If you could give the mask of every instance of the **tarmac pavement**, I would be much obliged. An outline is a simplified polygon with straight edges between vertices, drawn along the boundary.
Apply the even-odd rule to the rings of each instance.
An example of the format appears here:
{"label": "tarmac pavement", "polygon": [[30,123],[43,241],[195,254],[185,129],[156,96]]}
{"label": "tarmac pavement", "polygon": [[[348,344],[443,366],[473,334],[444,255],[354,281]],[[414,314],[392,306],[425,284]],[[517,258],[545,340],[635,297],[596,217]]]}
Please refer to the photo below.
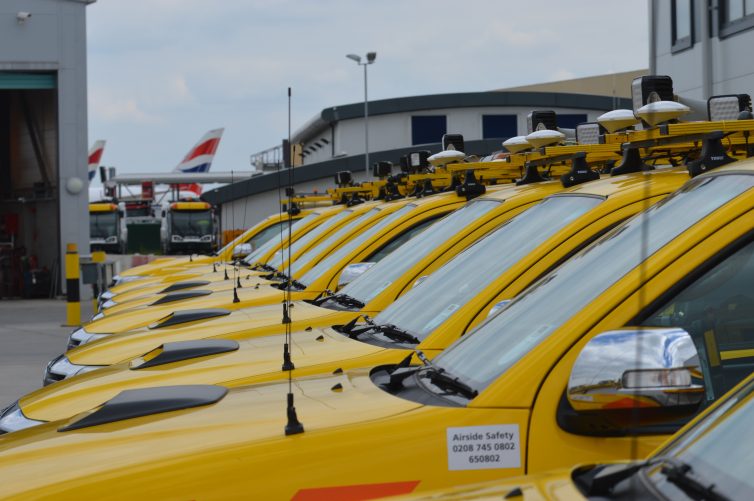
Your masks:
{"label": "tarmac pavement", "polygon": [[[65,300],[48,299],[12,300],[0,300],[0,409],[11,404],[20,397],[42,386],[43,372],[49,360],[64,352],[68,336],[75,328],[62,326],[66,318],[66,304]],[[92,314],[92,301],[82,301],[82,321],[88,320]]]}

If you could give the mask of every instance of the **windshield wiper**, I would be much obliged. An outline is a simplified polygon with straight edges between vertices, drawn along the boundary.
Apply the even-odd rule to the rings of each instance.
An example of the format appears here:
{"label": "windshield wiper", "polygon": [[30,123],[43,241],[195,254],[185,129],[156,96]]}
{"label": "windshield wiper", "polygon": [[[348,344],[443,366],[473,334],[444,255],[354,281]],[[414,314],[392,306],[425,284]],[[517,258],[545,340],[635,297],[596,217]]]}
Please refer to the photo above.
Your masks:
{"label": "windshield wiper", "polygon": [[337,302],[342,305],[347,306],[356,307],[360,309],[365,306],[363,302],[356,299],[350,296],[343,294],[337,294],[328,298]]}
{"label": "windshield wiper", "polygon": [[464,396],[470,400],[477,396],[479,392],[475,389],[453,376],[444,369],[436,366],[426,357],[422,351],[417,350],[416,354],[425,366],[424,371],[431,382],[442,389],[453,391]]}
{"label": "windshield wiper", "polygon": [[394,341],[411,343],[417,345],[421,343],[421,340],[420,340],[411,334],[406,331],[399,328],[392,324],[384,324],[376,326],[377,330]]}
{"label": "windshield wiper", "polygon": [[581,483],[583,488],[583,493],[588,496],[601,496],[610,494],[614,486],[627,479],[646,467],[661,465],[660,473],[665,476],[668,481],[676,486],[694,499],[718,500],[722,501],[729,500],[726,496],[714,492],[714,484],[706,485],[688,475],[692,469],[690,465],[684,463],[673,457],[665,456],[650,459],[646,461],[624,465],[611,465],[604,468],[593,476],[590,480]]}
{"label": "windshield wiper", "polygon": [[727,500],[727,497],[714,491],[715,487],[714,483],[706,485],[697,478],[688,475],[692,470],[691,466],[674,458],[666,457],[661,462],[661,468],[660,473],[665,476],[668,481],[683,491],[692,498],[700,500]]}

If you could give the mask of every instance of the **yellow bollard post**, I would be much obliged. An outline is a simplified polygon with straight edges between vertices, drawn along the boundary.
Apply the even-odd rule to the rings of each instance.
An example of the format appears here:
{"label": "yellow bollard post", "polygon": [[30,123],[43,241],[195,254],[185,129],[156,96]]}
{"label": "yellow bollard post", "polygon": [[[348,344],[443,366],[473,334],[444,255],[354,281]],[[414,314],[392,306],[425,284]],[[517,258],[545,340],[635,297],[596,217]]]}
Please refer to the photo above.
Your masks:
{"label": "yellow bollard post", "polygon": [[[100,282],[102,270],[101,266],[98,269],[98,278],[97,282],[92,285],[93,291],[93,312],[97,313],[98,309],[98,298],[101,292],[104,292],[100,288],[101,285]],[[103,251],[92,251],[92,262],[99,263],[100,265],[104,264],[106,257],[106,253]]]}
{"label": "yellow bollard post", "polygon": [[67,313],[66,326],[74,327],[81,325],[81,315],[80,292],[79,281],[80,283],[79,256],[76,243],[68,243],[66,248],[65,265],[66,280],[67,302]]}

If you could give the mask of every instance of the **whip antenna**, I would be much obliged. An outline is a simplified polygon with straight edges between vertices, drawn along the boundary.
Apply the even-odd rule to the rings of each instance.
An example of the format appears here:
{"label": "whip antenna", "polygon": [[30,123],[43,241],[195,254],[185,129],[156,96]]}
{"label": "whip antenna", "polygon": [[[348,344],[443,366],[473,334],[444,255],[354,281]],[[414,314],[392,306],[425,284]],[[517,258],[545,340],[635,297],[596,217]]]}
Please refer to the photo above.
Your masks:
{"label": "whip antenna", "polygon": [[297,210],[293,207],[294,183],[290,148],[291,130],[291,88],[288,86],[288,138],[285,146],[288,150],[287,155],[282,156],[288,160],[286,167],[288,171],[288,185],[286,190],[288,219],[288,241],[287,280],[284,292],[283,315],[283,323],[285,327],[284,358],[282,370],[288,370],[288,384],[287,405],[286,409],[287,421],[285,428],[285,435],[299,434],[304,431],[302,423],[298,420],[294,403],[294,396],[292,392],[292,371],[295,367],[291,359],[290,347],[291,339],[291,318],[290,314],[291,304],[292,271],[291,260],[292,219]]}
{"label": "whip antenna", "polygon": [[[233,294],[233,303],[239,303],[240,301],[237,291],[238,287],[240,287],[240,281],[235,281],[238,277],[237,273],[237,269],[235,263],[233,263],[233,273],[234,277]],[[236,229],[235,224],[235,210],[232,210],[231,217],[231,223],[233,227],[234,233]],[[232,190],[235,191],[237,187],[235,186],[234,181],[234,172],[235,171],[231,170],[231,182]],[[227,268],[225,274],[227,280]]]}

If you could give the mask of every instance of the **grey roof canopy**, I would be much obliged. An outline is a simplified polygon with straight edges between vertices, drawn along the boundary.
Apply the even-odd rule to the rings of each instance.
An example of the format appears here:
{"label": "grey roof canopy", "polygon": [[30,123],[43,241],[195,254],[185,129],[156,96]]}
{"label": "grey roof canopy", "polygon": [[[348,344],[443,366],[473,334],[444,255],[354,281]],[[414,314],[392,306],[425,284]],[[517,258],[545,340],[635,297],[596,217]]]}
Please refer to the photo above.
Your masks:
{"label": "grey roof canopy", "polygon": [[[506,106],[529,107],[533,109],[551,107],[585,109],[610,110],[614,108],[613,97],[582,94],[546,92],[517,92],[494,91],[486,92],[438,94],[369,101],[369,116],[398,113],[451,108]],[[338,121],[363,117],[364,112],[363,102],[323,109],[319,116],[316,116],[293,133],[292,142],[296,143],[303,142]],[[615,104],[620,108],[632,108],[630,99],[616,98]]]}
{"label": "grey roof canopy", "polygon": [[[439,94],[369,101],[369,116],[440,109],[503,106],[513,106],[533,109],[566,108],[608,111],[617,108],[632,108],[631,99],[595,95],[547,92],[521,92],[494,91],[486,92]],[[278,188],[278,172],[269,172],[206,192],[202,195],[202,199],[216,205]],[[338,121],[363,117],[363,103],[354,103],[341,106],[326,108],[294,133],[291,142],[298,143],[311,138]],[[299,166],[294,169],[295,184],[329,177],[342,170],[358,171],[364,169],[364,155],[360,154]],[[438,143],[370,153],[370,161],[396,161],[400,156],[419,149],[427,149],[434,153],[440,151],[439,137]],[[487,153],[501,149],[499,140],[466,140],[467,153]]]}

